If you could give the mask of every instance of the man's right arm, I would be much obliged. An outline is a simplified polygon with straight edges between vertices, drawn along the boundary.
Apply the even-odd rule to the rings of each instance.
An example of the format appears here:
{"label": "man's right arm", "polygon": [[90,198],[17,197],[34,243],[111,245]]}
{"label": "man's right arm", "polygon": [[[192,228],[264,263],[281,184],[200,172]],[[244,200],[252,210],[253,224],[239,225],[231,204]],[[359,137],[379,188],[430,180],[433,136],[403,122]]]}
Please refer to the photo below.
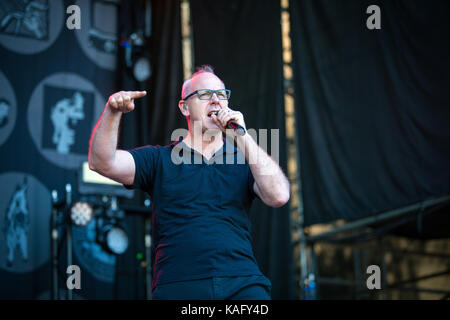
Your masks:
{"label": "man's right arm", "polygon": [[135,171],[135,165],[133,157],[129,152],[121,150],[117,150],[117,144],[119,127],[122,114],[134,110],[134,99],[142,97],[146,95],[146,91],[121,91],[110,96],[101,116],[93,130],[90,141],[88,160],[90,169],[95,171],[102,175],[114,180],[125,185],[132,185],[134,181]]}

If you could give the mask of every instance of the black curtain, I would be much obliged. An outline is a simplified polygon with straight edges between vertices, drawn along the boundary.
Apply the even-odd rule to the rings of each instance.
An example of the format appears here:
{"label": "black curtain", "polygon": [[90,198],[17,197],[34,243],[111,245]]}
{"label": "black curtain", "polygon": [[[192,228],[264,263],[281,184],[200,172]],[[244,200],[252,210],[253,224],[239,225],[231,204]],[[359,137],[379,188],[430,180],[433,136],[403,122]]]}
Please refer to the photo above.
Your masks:
{"label": "black curtain", "polygon": [[[126,150],[149,144],[154,145],[166,145],[170,143],[171,134],[175,129],[186,127],[185,120],[179,112],[177,107],[180,95],[183,78],[181,52],[181,43],[180,10],[179,1],[151,0],[151,33],[149,37],[145,36],[145,46],[132,54],[135,60],[143,54],[150,58],[152,74],[149,80],[144,82],[138,82],[133,76],[132,70],[125,65],[125,49],[120,47],[118,62],[119,70],[116,75],[117,90],[147,90],[147,97],[135,100],[135,110],[123,116],[120,129],[119,148]],[[131,211],[127,212],[127,220],[130,231],[130,246],[125,254],[118,257],[118,264],[115,282],[115,298],[124,299],[145,299],[145,274],[142,265],[143,260],[135,257],[141,257],[144,251],[144,224],[145,214]],[[146,0],[135,1],[122,1],[119,16],[119,34],[121,39],[129,38],[133,32],[145,31],[145,21]],[[136,190],[135,199],[122,201],[125,205],[135,205],[142,206],[148,196],[141,191]]]}
{"label": "black curtain", "polygon": [[178,104],[181,94],[181,88],[183,81],[183,67],[181,55],[181,33],[180,2],[173,0],[168,1],[160,0],[152,0],[153,16],[153,33],[152,45],[154,72],[150,88],[154,93],[150,92],[150,119],[149,138],[152,145],[157,144],[166,145],[171,143],[171,133],[178,128],[187,128],[186,121],[179,111]]}
{"label": "black curtain", "polygon": [[[268,129],[269,135],[268,148],[270,152],[270,129],[279,129],[279,145],[280,165],[286,171],[285,121],[283,100],[282,55],[279,1],[238,1],[222,0],[218,1],[194,0],[191,4],[191,15],[193,27],[194,59],[196,65],[209,64],[214,67],[216,73],[232,91],[229,108],[241,111],[244,115],[247,128],[260,129]],[[272,280],[272,299],[286,299],[294,297],[294,278],[292,262],[292,250],[289,213],[289,205],[276,209],[267,207],[259,200],[254,201],[250,215],[253,227],[253,235],[255,255],[264,274]]]}
{"label": "black curtain", "polygon": [[[292,39],[296,97],[297,127],[301,153],[301,168],[306,225],[342,219],[352,220],[450,192],[450,95],[448,90],[450,83],[450,23],[448,19],[449,3],[445,1],[354,1],[307,0],[291,2]],[[369,5],[378,5],[381,10],[381,30],[369,30],[365,24],[370,15],[365,12]]]}
{"label": "black curtain", "polygon": [[[157,145],[155,144],[165,145],[171,143],[171,134],[174,129],[186,127],[185,119],[179,112],[177,107],[180,95],[183,78],[181,51],[181,35],[180,8],[179,1],[173,0],[168,1],[158,0],[151,0],[151,36],[146,39],[145,51],[149,52],[152,70],[152,76],[146,83],[140,83],[133,79],[131,70],[125,66],[124,49],[120,51],[119,63],[121,68],[117,76],[118,90],[147,90],[147,96],[134,102],[136,107],[134,111],[125,115],[122,121],[120,141],[119,147],[126,149],[148,144]],[[145,0],[123,1],[121,5],[119,34],[124,38],[138,30],[144,30],[144,24]]]}

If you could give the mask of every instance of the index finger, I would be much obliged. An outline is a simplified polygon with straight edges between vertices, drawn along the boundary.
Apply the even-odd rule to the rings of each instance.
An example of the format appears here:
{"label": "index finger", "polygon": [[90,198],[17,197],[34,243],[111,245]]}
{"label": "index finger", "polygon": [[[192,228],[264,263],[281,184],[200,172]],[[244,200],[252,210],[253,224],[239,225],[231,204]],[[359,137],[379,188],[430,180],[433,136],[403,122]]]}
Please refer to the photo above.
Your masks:
{"label": "index finger", "polygon": [[132,91],[128,92],[128,93],[131,99],[134,99],[143,97],[148,93],[145,91]]}

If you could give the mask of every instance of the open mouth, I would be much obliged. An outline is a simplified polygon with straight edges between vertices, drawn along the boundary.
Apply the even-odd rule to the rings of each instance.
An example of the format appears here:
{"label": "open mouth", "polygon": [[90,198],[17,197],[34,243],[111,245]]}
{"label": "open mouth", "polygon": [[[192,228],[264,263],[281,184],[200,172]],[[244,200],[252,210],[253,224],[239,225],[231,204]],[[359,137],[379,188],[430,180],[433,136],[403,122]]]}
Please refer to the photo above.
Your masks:
{"label": "open mouth", "polygon": [[213,115],[217,115],[218,114],[218,110],[214,110],[210,111],[207,115],[209,117],[211,117]]}

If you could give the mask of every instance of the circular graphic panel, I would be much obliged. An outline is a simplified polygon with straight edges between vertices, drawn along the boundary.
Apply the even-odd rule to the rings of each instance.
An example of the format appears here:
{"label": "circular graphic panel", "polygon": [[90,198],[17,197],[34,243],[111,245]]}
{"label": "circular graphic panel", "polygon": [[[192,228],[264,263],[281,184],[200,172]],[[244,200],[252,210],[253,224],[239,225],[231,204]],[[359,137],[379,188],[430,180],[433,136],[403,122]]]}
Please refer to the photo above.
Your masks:
{"label": "circular graphic panel", "polygon": [[0,70],[0,146],[7,140],[13,129],[15,124],[17,112],[17,104],[15,95],[12,87],[10,83],[4,74]]}
{"label": "circular graphic panel", "polygon": [[44,185],[38,180],[32,176],[24,173],[16,172],[8,172],[0,175],[0,184],[2,188],[0,195],[0,268],[10,272],[19,273],[23,273],[30,272],[40,267],[49,260],[50,248],[50,230],[51,200],[50,193]]}
{"label": "circular graphic panel", "polygon": [[33,92],[28,105],[28,125],[32,139],[41,154],[50,162],[61,167],[71,169],[79,168],[82,162],[87,160],[90,135],[94,126],[102,111],[106,100],[99,93],[91,82],[75,74],[67,73],[58,73],[49,76],[40,82]]}
{"label": "circular graphic panel", "polygon": [[74,251],[77,258],[80,262],[80,265],[89,272],[92,276],[101,281],[110,283],[114,282],[115,274],[116,256],[107,252],[102,249],[101,245],[96,242],[97,233],[96,226],[97,220],[93,219],[86,227],[73,227],[73,237]]}
{"label": "circular graphic panel", "polygon": [[76,30],[75,34],[82,49],[91,60],[100,67],[109,70],[115,70],[116,66],[117,36],[117,31],[118,1],[100,1],[78,0],[75,4],[79,6],[82,14],[81,25],[81,30]]}
{"label": "circular graphic panel", "polygon": [[34,54],[44,50],[53,44],[65,24],[64,20],[65,14],[63,3],[61,0],[36,0],[30,1],[2,0],[0,7],[0,44],[10,50],[22,54]]}

